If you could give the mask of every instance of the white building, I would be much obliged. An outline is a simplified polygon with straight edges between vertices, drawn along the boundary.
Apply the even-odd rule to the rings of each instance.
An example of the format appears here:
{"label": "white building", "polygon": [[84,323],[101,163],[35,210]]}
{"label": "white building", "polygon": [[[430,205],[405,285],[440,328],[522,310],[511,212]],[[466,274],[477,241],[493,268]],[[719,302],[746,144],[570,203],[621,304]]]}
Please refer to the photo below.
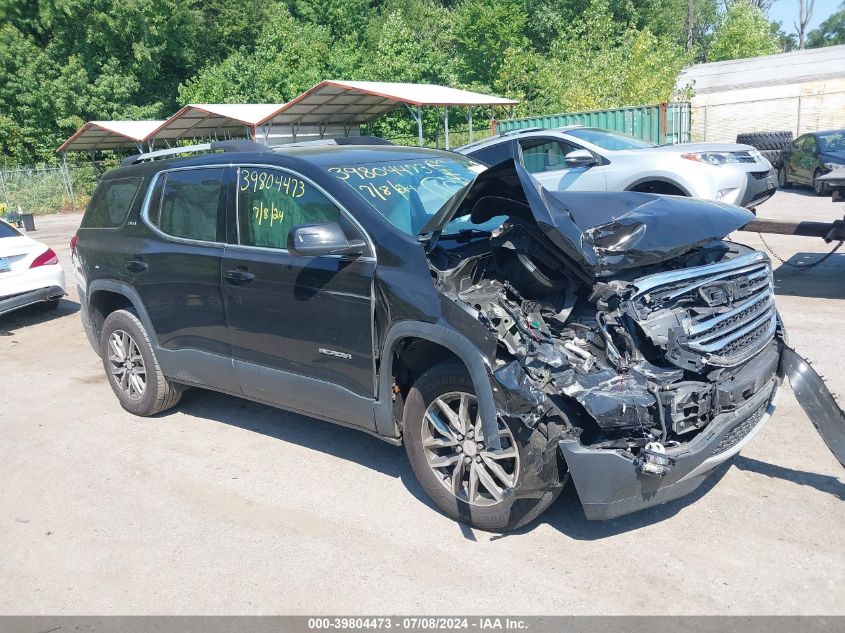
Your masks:
{"label": "white building", "polygon": [[694,65],[682,71],[677,84],[679,91],[690,84],[693,90],[691,131],[693,140],[713,142],[734,142],[738,133],[764,131],[791,130],[795,136],[811,131],[845,127],[845,45],[841,45],[760,57]]}

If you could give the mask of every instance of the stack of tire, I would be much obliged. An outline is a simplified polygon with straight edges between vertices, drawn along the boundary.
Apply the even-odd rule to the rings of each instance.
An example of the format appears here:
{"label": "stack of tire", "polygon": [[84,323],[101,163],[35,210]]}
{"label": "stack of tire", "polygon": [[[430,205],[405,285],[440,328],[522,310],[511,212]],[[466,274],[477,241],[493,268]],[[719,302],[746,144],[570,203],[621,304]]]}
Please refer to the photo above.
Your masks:
{"label": "stack of tire", "polygon": [[792,143],[793,136],[791,131],[774,131],[770,132],[759,132],[738,134],[736,140],[738,144],[750,145],[759,151],[772,165],[776,169],[783,164],[784,152]]}

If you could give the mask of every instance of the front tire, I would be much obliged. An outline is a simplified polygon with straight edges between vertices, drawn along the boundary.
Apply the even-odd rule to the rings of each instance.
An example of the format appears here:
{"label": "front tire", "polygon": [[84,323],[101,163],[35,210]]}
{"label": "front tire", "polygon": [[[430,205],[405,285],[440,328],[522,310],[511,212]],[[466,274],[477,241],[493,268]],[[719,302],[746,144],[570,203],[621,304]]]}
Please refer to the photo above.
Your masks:
{"label": "front tire", "polygon": [[[404,410],[404,438],[406,450],[416,478],[437,506],[452,518],[480,529],[501,532],[517,529],[536,518],[556,499],[563,487],[556,467],[541,469],[545,473],[552,472],[551,479],[535,490],[525,490],[526,472],[531,466],[526,462],[546,453],[546,439],[539,431],[500,418],[498,422],[502,446],[500,451],[489,450],[485,446],[472,382],[460,361],[445,361],[427,370],[409,391]],[[553,452],[550,457],[557,463],[557,455]]]}
{"label": "front tire", "polygon": [[129,412],[141,416],[151,416],[175,406],[180,399],[182,391],[179,386],[167,380],[161,371],[147,333],[137,315],[128,310],[117,310],[108,315],[104,322],[100,339],[100,348],[101,356],[108,381],[123,408]]}

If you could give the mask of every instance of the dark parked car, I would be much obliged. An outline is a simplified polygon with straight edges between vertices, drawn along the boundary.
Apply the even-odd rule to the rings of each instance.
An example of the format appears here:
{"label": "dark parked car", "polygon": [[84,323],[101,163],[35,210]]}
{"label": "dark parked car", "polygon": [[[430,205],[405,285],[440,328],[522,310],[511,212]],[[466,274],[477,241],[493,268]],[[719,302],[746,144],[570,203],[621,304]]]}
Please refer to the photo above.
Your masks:
{"label": "dark parked car", "polygon": [[843,414],[831,400],[818,405],[819,394],[828,394],[818,377],[787,347],[775,304],[767,255],[720,239],[753,217],[744,209],[711,202],[638,193],[562,193],[546,191],[513,159],[488,169],[457,153],[363,141],[358,145],[327,145],[270,150],[260,145],[223,143],[204,148],[224,151],[176,158],[142,155],[103,177],[73,242],[83,323],[121,405],[132,413],[148,417],[176,405],[187,386],[208,388],[360,429],[406,449],[415,476],[437,505],[452,517],[484,529],[508,530],[530,522],[551,504],[571,475],[588,518],[609,518],[670,500],[694,490],[713,469],[740,451],[771,415],[784,374],[798,376],[813,403],[814,423],[833,427]]}
{"label": "dark parked car", "polygon": [[797,138],[785,152],[783,163],[779,168],[778,175],[781,188],[787,188],[794,184],[808,185],[812,187],[816,195],[822,195],[827,192],[826,185],[818,178],[836,169],[845,168],[845,130],[833,130],[812,133],[803,135]]}

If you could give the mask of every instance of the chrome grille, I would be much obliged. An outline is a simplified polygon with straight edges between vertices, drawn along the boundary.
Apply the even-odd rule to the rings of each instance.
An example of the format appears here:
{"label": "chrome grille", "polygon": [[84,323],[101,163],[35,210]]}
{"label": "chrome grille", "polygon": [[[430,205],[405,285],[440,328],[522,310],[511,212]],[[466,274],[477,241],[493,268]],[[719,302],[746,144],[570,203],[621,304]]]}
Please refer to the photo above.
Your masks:
{"label": "chrome grille", "polygon": [[[716,366],[734,366],[742,363],[767,347],[778,328],[770,265],[767,257],[761,253],[752,253],[720,264],[655,275],[636,281],[638,291],[633,301],[640,325],[654,342],[668,347],[667,359],[680,365],[683,355],[678,350],[697,356],[701,364]],[[667,325],[666,313],[670,311],[675,318]]]}

